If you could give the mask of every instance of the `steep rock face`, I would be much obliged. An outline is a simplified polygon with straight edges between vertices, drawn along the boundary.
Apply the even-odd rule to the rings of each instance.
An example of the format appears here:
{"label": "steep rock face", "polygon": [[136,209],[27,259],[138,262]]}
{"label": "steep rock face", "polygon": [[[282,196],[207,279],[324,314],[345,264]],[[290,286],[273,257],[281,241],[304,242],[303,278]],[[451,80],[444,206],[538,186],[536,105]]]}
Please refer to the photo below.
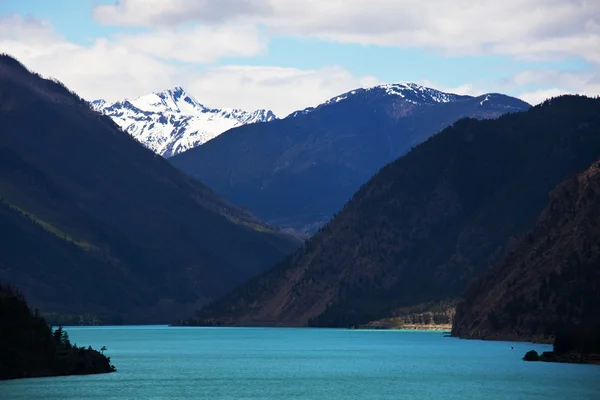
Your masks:
{"label": "steep rock face", "polygon": [[520,239],[500,262],[469,285],[458,308],[453,328],[453,335],[467,338],[525,340],[548,340],[558,333],[574,330],[592,329],[600,323],[600,236],[600,162],[594,162],[588,169],[564,181],[551,192],[549,205],[541,214],[535,227]]}
{"label": "steep rock face", "polygon": [[529,105],[517,99],[497,94],[488,94],[477,98],[446,93],[409,83],[404,83],[355,90],[336,97],[317,107],[296,112],[282,120],[244,126],[230,130],[204,145],[169,159],[176,167],[200,179],[233,203],[245,207],[262,219],[279,226],[307,233],[313,233],[339,211],[357,190],[383,166],[406,153],[415,146],[462,117],[495,118],[505,113],[527,110]]}
{"label": "steep rock face", "polygon": [[122,317],[125,322],[168,322],[210,298],[223,294],[282,258],[299,244],[296,239],[284,235],[222,199],[204,185],[186,176],[123,132],[108,118],[91,110],[87,103],[60,84],[37,76],[9,56],[0,56],[0,177],[1,217],[3,242],[0,257],[0,278],[12,282],[24,291],[34,306],[46,312],[73,313],[89,312]]}
{"label": "steep rock face", "polygon": [[180,87],[176,87],[165,91],[142,96],[132,100],[126,100],[109,103],[102,99],[93,101],[91,105],[93,109],[111,117],[116,124],[145,146],[161,156],[167,158],[203,144],[231,128],[247,124],[272,121],[277,117],[269,110],[260,110],[249,112],[237,109],[212,109],[206,107]]}
{"label": "steep rock face", "polygon": [[190,322],[194,324],[353,326],[393,315],[395,309],[458,297],[472,278],[499,260],[518,237],[530,229],[546,205],[549,191],[564,179],[589,165],[600,153],[600,99],[567,96],[551,100],[526,112],[507,115],[495,120],[461,120],[384,168],[359,190],[339,214],[284,262],[200,311]]}

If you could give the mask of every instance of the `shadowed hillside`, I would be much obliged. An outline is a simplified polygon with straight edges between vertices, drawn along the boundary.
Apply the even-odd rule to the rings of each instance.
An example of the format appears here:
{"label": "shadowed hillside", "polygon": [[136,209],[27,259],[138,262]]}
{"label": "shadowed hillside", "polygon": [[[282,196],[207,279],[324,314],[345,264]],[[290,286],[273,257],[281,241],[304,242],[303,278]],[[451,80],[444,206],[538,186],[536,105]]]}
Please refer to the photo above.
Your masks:
{"label": "shadowed hillside", "polygon": [[59,83],[42,79],[8,56],[0,56],[0,195],[0,215],[4,239],[0,256],[0,277],[16,284],[29,296],[31,303],[45,311],[65,314],[92,313],[114,317],[129,322],[167,322],[190,311],[209,299],[221,295],[281,259],[298,246],[298,241],[259,221],[248,213],[231,205],[200,183],[186,176],[123,132],[109,118],[92,111],[86,103]]}

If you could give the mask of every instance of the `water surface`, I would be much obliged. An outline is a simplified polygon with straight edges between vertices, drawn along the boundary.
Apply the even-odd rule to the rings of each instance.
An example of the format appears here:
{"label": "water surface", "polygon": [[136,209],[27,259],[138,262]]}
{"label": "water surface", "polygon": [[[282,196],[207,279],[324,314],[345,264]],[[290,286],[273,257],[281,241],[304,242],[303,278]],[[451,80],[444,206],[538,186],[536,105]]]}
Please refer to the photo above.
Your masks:
{"label": "water surface", "polygon": [[382,331],[317,329],[229,328],[173,328],[158,326],[137,327],[67,327],[72,343],[99,348],[104,346],[119,372],[111,374],[0,381],[0,400],[41,399],[51,400],[74,399],[130,400],[137,399],[325,399],[337,400],[366,399],[562,399],[600,399],[600,366],[524,362],[520,359],[530,348],[539,351],[549,350],[550,346],[519,343],[462,340],[445,337],[439,332]]}

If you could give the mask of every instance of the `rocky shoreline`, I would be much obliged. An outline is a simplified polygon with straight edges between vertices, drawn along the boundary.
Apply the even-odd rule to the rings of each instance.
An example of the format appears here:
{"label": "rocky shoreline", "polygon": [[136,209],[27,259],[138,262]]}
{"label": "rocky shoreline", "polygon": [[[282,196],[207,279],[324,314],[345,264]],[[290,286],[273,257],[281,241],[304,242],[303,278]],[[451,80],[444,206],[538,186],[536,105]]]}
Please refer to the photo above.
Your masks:
{"label": "rocky shoreline", "polygon": [[436,331],[446,331],[450,332],[452,329],[452,324],[417,324],[405,323],[402,318],[389,318],[370,322],[364,325],[359,326],[359,328],[364,329],[372,329],[395,330],[413,330]]}
{"label": "rocky shoreline", "polygon": [[524,361],[536,361],[547,362],[564,363],[587,364],[593,364],[600,365],[600,354],[583,354],[569,353],[561,354],[554,352],[544,352],[540,355],[534,350],[530,350],[532,351],[527,352],[523,358]]}

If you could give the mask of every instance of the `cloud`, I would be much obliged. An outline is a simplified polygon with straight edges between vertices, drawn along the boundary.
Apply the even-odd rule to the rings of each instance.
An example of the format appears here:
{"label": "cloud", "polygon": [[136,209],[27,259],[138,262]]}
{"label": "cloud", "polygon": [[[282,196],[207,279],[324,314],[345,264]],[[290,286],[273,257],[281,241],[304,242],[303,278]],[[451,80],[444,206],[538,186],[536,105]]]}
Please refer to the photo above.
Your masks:
{"label": "cloud", "polygon": [[14,15],[0,18],[0,49],[16,56],[31,68],[45,75],[56,77],[86,98],[104,98],[114,100],[160,90],[175,85],[182,85],[209,105],[248,108],[270,108],[282,114],[318,103],[345,91],[378,83],[376,77],[355,75],[338,65],[308,70],[260,66],[216,66],[225,58],[248,58],[267,53],[270,38],[281,36],[303,38],[308,37],[337,42],[405,48],[425,49],[443,56],[466,55],[499,55],[528,60],[583,60],[589,68],[580,71],[524,70],[505,81],[481,82],[474,76],[473,81],[454,87],[424,81],[418,83],[457,93],[474,95],[494,91],[515,94],[530,102],[552,93],[582,93],[594,95],[600,93],[600,1],[590,0],[336,0],[221,0],[121,0],[113,4],[97,5],[93,11],[95,19],[103,24],[144,27],[136,30],[97,39],[89,45],[73,44],[57,33],[48,22]]}
{"label": "cloud", "polygon": [[445,54],[458,55],[500,54],[529,59],[551,59],[567,57],[578,57],[600,65],[600,1],[591,0],[379,0],[326,1],[320,0],[227,0],[218,2],[182,0],[121,0],[115,5],[96,6],[95,16],[101,23],[146,26],[178,25],[184,22],[217,23],[234,19],[268,27],[272,34],[320,38],[339,42],[398,47],[428,48]]}
{"label": "cloud", "polygon": [[95,19],[100,22],[109,25],[134,26],[144,26],[149,27],[177,25],[189,22],[220,23],[234,19],[239,16],[252,15],[263,15],[270,11],[269,2],[262,0],[221,0],[217,1],[211,0],[120,0],[113,4],[102,4],[94,7],[93,12]]}
{"label": "cloud", "polygon": [[[163,90],[185,76],[199,64],[211,63],[223,57],[251,57],[266,50],[266,42],[254,26],[227,26],[176,28],[168,28],[128,35],[119,35],[109,38],[99,38],[89,45],[81,45],[70,42],[56,32],[48,22],[15,14],[0,18],[0,49],[16,57],[30,68],[47,76],[58,78],[85,98],[102,98],[113,100],[140,95],[149,91]],[[191,65],[170,62],[174,60]]]}
{"label": "cloud", "polygon": [[98,39],[88,46],[81,46],[68,41],[56,33],[49,23],[29,18],[24,18],[18,15],[0,17],[0,47],[3,52],[10,54],[17,58],[29,68],[45,76],[57,78],[85,98],[105,97],[116,100],[122,94],[133,95],[152,86],[162,86],[168,84],[176,72],[174,67],[166,62],[146,55],[104,38]]}
{"label": "cloud", "polygon": [[303,70],[291,68],[260,66],[224,66],[206,70],[190,80],[188,85],[191,93],[197,94],[199,98],[216,107],[231,107],[233,98],[237,107],[248,109],[265,108],[271,109],[281,117],[293,111],[320,104],[325,100],[358,87],[372,86],[381,82],[372,76],[356,77],[344,68],[337,66],[327,67],[314,70]]}
{"label": "cloud", "polygon": [[[482,56],[493,55],[534,62],[576,60],[587,64],[588,71],[573,73],[555,71],[561,76],[558,81],[545,71],[526,71],[505,82],[485,82],[486,87],[474,87],[470,82],[453,88],[430,85],[438,88],[465,94],[475,94],[494,91],[522,94],[526,100],[552,93],[573,92],[595,94],[600,92],[596,79],[587,75],[598,73],[600,64],[600,1],[592,0],[352,0],[345,1],[301,0],[227,0],[220,2],[175,0],[122,0],[113,5],[96,6],[95,13],[97,20],[105,24],[153,27],[177,26],[190,23],[205,25],[260,27],[271,37],[282,36],[301,38],[313,38],[336,42],[389,47],[425,49],[443,56]],[[256,39],[252,48],[255,52],[264,51],[265,42]]]}
{"label": "cloud", "polygon": [[537,87],[538,89],[526,91],[517,95],[522,99],[532,104],[537,104],[549,98],[564,94],[580,94],[590,96],[597,96],[600,92],[600,73],[596,70],[561,71],[551,70],[537,70],[533,71],[527,70],[515,74],[506,84],[514,88],[525,87]]}
{"label": "cloud", "polygon": [[[109,38],[97,38],[94,46],[117,51],[123,56],[150,56],[158,59],[203,64],[211,63],[226,57],[252,57],[266,51],[267,41],[256,26],[235,24],[235,25],[180,27],[165,28],[133,34],[115,35]],[[30,48],[29,52],[55,53],[58,47],[67,47],[71,50],[81,50],[85,47],[68,42],[56,32],[48,22],[13,14],[5,17],[0,16],[0,41],[7,46],[19,48],[19,54],[23,53],[25,47]],[[94,69],[94,65],[86,66]]]}
{"label": "cloud", "polygon": [[600,84],[600,73],[597,71],[591,70],[561,71],[546,69],[548,70],[525,70],[516,74],[510,79],[508,83],[512,83],[516,86],[535,85],[546,85],[550,82],[555,83],[553,84],[570,88],[591,86]]}
{"label": "cloud", "polygon": [[126,47],[134,51],[153,56],[157,58],[168,59],[191,63],[204,64],[214,62],[225,57],[253,57],[267,50],[267,39],[261,36],[258,28],[248,25],[234,25],[232,26],[201,26],[181,28],[163,29],[137,34],[116,36],[115,41],[118,45]]}
{"label": "cloud", "polygon": [[552,88],[550,89],[544,89],[527,92],[521,93],[518,97],[532,105],[536,105],[541,103],[547,99],[561,95],[570,93],[566,91],[558,88]]}
{"label": "cloud", "polygon": [[[202,69],[195,64],[214,60],[220,54],[238,54],[244,51],[252,54],[262,49],[262,42],[253,35],[254,30],[241,27],[208,37],[204,36],[208,32],[203,28],[198,28],[181,35],[169,29],[109,39],[101,38],[86,46],[74,44],[57,34],[47,22],[14,15],[0,19],[0,49],[16,57],[29,68],[44,75],[57,78],[88,100],[103,98],[109,101],[131,98],[154,91],[160,91],[179,84],[209,106],[252,109],[267,108],[281,115],[319,103],[340,93],[361,86],[367,86],[379,83],[375,77],[357,77],[342,67],[334,66],[311,70],[262,66],[214,66]],[[228,42],[216,51],[211,50],[224,42]],[[209,32],[219,32],[219,28],[214,28]],[[172,63],[171,58],[184,63]]]}

